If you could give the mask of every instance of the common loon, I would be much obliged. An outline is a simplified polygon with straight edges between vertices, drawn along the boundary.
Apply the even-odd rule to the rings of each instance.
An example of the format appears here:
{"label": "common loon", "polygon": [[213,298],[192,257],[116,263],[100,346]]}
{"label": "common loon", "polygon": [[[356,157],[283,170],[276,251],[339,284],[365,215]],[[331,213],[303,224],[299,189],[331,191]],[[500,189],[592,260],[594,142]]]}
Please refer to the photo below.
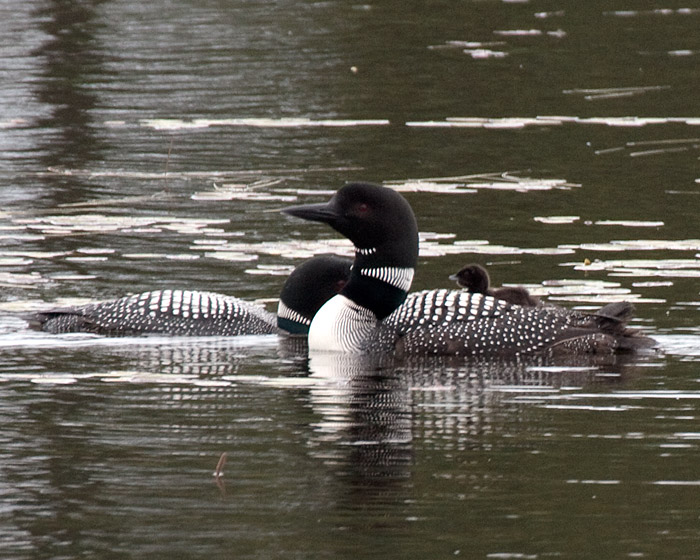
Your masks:
{"label": "common loon", "polygon": [[276,333],[305,334],[313,316],[323,303],[337,293],[347,280],[352,262],[347,258],[325,255],[312,258],[295,268],[284,284],[280,302],[283,296],[291,307],[287,308],[281,302],[278,317],[259,306],[234,297],[211,292],[183,290],[169,290],[151,291],[108,301],[73,307],[51,309],[37,313],[28,318],[31,327],[54,334],[82,332],[111,336],[132,336],[146,334],[161,334],[179,336],[227,336]]}
{"label": "common loon", "polygon": [[418,258],[418,232],[416,220],[410,205],[400,194],[388,188],[366,183],[352,183],[343,187],[326,203],[288,207],[281,212],[307,220],[327,223],[354,243],[355,256],[350,278],[341,291],[320,308],[309,327],[309,350],[352,353],[393,352],[400,354],[441,354],[487,356],[512,356],[538,354],[608,353],[650,346],[654,341],[626,327],[625,320],[633,310],[631,304],[618,304],[603,315],[584,313],[557,307],[521,307],[486,295],[454,290],[428,290],[412,294],[405,304]]}
{"label": "common loon", "polygon": [[513,304],[529,307],[536,306],[540,304],[539,298],[531,295],[528,290],[520,286],[512,287],[490,288],[490,279],[487,270],[479,264],[469,264],[460,269],[457,273],[449,276],[450,280],[456,281],[459,286],[465,289],[469,292],[482,294],[494,297],[496,299],[503,300]]}

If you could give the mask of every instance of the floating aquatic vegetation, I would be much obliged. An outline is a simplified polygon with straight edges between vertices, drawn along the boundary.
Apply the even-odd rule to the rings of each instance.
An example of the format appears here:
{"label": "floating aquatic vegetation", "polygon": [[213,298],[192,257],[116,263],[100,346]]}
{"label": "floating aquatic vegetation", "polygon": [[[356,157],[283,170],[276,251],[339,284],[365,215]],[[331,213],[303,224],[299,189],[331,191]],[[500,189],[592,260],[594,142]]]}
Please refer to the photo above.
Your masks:
{"label": "floating aquatic vegetation", "polygon": [[645,281],[641,282],[633,282],[631,287],[669,287],[675,284],[671,281]]}
{"label": "floating aquatic vegetation", "polygon": [[204,241],[192,247],[193,250],[202,251],[204,256],[221,260],[244,261],[251,261],[256,260],[262,255],[267,255],[281,257],[288,259],[307,259],[319,254],[331,253],[352,257],[354,253],[352,245],[346,238],[338,239],[301,240],[270,242],[249,242],[251,243],[233,241],[208,245]]}
{"label": "floating aquatic vegetation", "polygon": [[455,49],[486,49],[499,46],[506,45],[505,41],[489,41],[485,42],[477,41],[471,41],[451,40],[439,45],[434,45],[428,46],[428,50]]}
{"label": "floating aquatic vegetation", "polygon": [[163,258],[163,255],[158,253],[123,253],[121,256],[128,259],[145,260],[151,260],[155,259],[155,260]]}
{"label": "floating aquatic vegetation", "polygon": [[203,255],[206,257],[220,260],[235,262],[247,262],[257,260],[259,257],[255,254],[241,252],[235,251],[217,251],[213,252],[207,252]]}
{"label": "floating aquatic vegetation", "polygon": [[572,266],[575,270],[588,271],[606,271],[610,276],[627,277],[696,278],[700,278],[700,260],[694,259],[631,259],[621,260],[598,260],[588,263],[573,262],[561,263],[561,266]]}
{"label": "floating aquatic vegetation", "polygon": [[[0,310],[8,312],[29,312],[42,310],[46,310],[48,305],[46,301],[42,299],[22,299],[20,300],[4,301],[0,302]],[[94,302],[94,300],[87,298],[70,297],[72,298],[63,297],[52,301],[50,306],[55,308],[77,306]]]}
{"label": "floating aquatic vegetation", "polygon": [[460,49],[462,53],[470,55],[473,59],[503,58],[509,54],[500,50],[494,50],[490,48],[505,45],[507,44],[502,41],[492,41],[488,42],[472,41],[462,41],[455,40],[447,41],[440,45],[432,45],[427,48],[431,50]]}
{"label": "floating aquatic vegetation", "polygon": [[464,49],[462,53],[470,55],[474,59],[505,58],[509,54],[503,51],[496,51],[488,49],[478,48],[480,49]]}
{"label": "floating aquatic vegetation", "polygon": [[51,280],[65,281],[69,281],[92,280],[98,277],[95,275],[88,274],[68,273],[54,273],[50,275]]}
{"label": "floating aquatic vegetation", "polygon": [[574,223],[581,218],[578,216],[549,216],[543,217],[537,216],[533,218],[533,220],[540,223],[555,225],[564,224],[570,224]]}
{"label": "floating aquatic vegetation", "polygon": [[293,118],[234,118],[230,119],[196,119],[187,121],[180,119],[144,119],[139,121],[139,125],[157,130],[181,130],[200,129],[212,127],[247,127],[270,128],[296,128],[319,127],[343,127],[366,126],[382,126],[390,124],[389,120],[381,119],[362,119],[358,120],[344,119],[325,119]]}
{"label": "floating aquatic vegetation", "polygon": [[543,191],[555,189],[563,189],[568,190],[575,187],[580,187],[580,184],[570,183],[562,179],[543,179],[518,176],[509,172],[457,176],[386,181],[384,184],[400,191],[428,192],[448,194],[470,192],[481,189],[515,191],[519,192],[538,191]]}
{"label": "floating aquatic vegetation", "polygon": [[646,10],[626,10],[604,11],[603,15],[609,16],[622,17],[655,16],[688,15],[691,15],[700,13],[700,9],[695,8],[679,8],[677,9],[661,8]]}
{"label": "floating aquatic vegetation", "polygon": [[555,11],[543,12],[538,12],[534,14],[535,17],[539,19],[545,19],[553,17],[561,17],[565,15],[565,11],[563,10],[559,10]]}
{"label": "floating aquatic vegetation", "polygon": [[97,255],[112,254],[116,252],[115,249],[108,248],[90,247],[81,247],[76,249],[76,252],[79,253],[93,255]]}
{"label": "floating aquatic vegetation", "polygon": [[199,192],[192,195],[192,200],[215,201],[242,200],[265,201],[276,201],[288,203],[297,201],[298,197],[293,194],[283,194],[273,192],[268,188],[283,182],[280,179],[273,181],[256,182],[251,184],[241,183],[214,185],[214,191],[209,191]]}
{"label": "floating aquatic vegetation", "polygon": [[514,29],[510,30],[494,30],[493,34],[501,36],[539,36],[543,35],[543,31],[539,29]]}
{"label": "floating aquatic vegetation", "polygon": [[20,257],[11,257],[3,256],[2,257],[0,253],[0,267],[5,266],[18,266],[30,264],[34,261],[33,260]]}
{"label": "floating aquatic vegetation", "polygon": [[644,94],[652,91],[669,90],[671,86],[665,85],[660,86],[648,86],[626,87],[598,88],[582,88],[563,90],[563,93],[569,95],[582,95],[585,100],[595,100],[634,96]]}
{"label": "floating aquatic vegetation", "polygon": [[700,118],[696,117],[640,117],[634,116],[612,117],[587,117],[565,116],[538,116],[536,117],[511,117],[493,118],[471,117],[456,117],[448,118],[443,121],[411,121],[405,123],[407,127],[442,128],[523,128],[529,126],[558,126],[566,124],[580,124],[603,125],[614,127],[639,127],[648,125],[669,124],[682,124],[700,126]]}
{"label": "floating aquatic vegetation", "polygon": [[244,270],[245,273],[253,275],[285,276],[288,276],[294,270],[294,266],[277,264],[272,265],[258,264],[255,269],[248,269]]}
{"label": "floating aquatic vegetation", "polygon": [[646,141],[628,142],[623,146],[619,146],[596,150],[593,152],[597,155],[623,151],[627,152],[630,157],[654,156],[663,154],[685,152],[691,149],[700,150],[700,138],[681,138],[677,139],[667,139]]}
{"label": "floating aquatic vegetation", "polygon": [[[441,127],[456,128],[523,128],[527,126],[557,126],[564,123],[568,117],[508,117],[494,118],[472,117],[450,117],[442,121],[408,121],[405,126],[412,127],[441,128]],[[574,116],[569,119],[575,119]]]}
{"label": "floating aquatic vegetation", "polygon": [[631,296],[631,290],[622,287],[619,283],[608,281],[582,278],[580,279],[560,279],[544,281],[541,286],[533,285],[533,292],[539,292],[540,295],[547,295],[551,300],[582,301],[589,301],[592,295],[596,301],[614,301],[623,300]]}
{"label": "floating aquatic vegetation", "polygon": [[544,31],[539,29],[512,29],[508,30],[497,30],[493,31],[494,34],[499,36],[514,37],[535,37],[546,36],[558,38],[562,38],[567,36],[567,34],[564,30],[560,29]]}
{"label": "floating aquatic vegetation", "polygon": [[625,220],[598,220],[593,223],[596,225],[612,226],[633,227],[661,227],[665,225],[663,221],[647,221]]}
{"label": "floating aquatic vegetation", "polygon": [[420,180],[407,180],[406,182],[391,184],[397,191],[404,192],[429,192],[447,194],[464,194],[477,193],[476,189],[470,188],[462,183],[443,183],[434,181]]}
{"label": "floating aquatic vegetation", "polygon": [[648,240],[613,240],[607,243],[584,243],[577,245],[571,244],[559,245],[564,248],[599,251],[622,252],[631,250],[636,251],[695,251],[700,250],[700,239],[674,240],[658,240],[650,239]]}
{"label": "floating aquatic vegetation", "polygon": [[176,218],[169,216],[109,216],[102,214],[80,214],[78,215],[54,215],[25,218],[21,217],[13,219],[13,223],[20,224],[30,231],[39,231],[45,235],[58,235],[65,236],[86,233],[107,233],[114,232],[145,233],[156,233],[167,230],[183,233],[199,232],[208,226],[229,223],[228,219]]}
{"label": "floating aquatic vegetation", "polygon": [[33,288],[40,284],[44,284],[50,281],[37,272],[24,273],[6,272],[0,271],[0,286],[20,286],[24,288]]}
{"label": "floating aquatic vegetation", "polygon": [[71,262],[98,262],[107,261],[109,257],[103,256],[67,256],[64,260]]}
{"label": "floating aquatic vegetation", "polygon": [[467,254],[502,255],[521,255],[525,254],[536,255],[561,255],[572,254],[574,250],[567,248],[554,247],[548,248],[527,248],[499,245],[493,245],[486,241],[482,240],[458,240],[448,244],[441,243],[437,240],[426,239],[421,241],[420,246],[420,256],[425,257],[436,257],[448,255]]}

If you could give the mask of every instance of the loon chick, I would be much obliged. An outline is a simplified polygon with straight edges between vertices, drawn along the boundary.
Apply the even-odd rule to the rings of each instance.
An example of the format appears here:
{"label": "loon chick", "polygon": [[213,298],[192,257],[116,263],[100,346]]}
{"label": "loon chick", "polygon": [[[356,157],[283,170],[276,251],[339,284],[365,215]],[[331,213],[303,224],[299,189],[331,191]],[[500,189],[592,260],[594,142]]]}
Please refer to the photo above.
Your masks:
{"label": "loon chick", "polygon": [[620,350],[631,350],[652,345],[654,341],[627,328],[624,321],[632,310],[631,304],[624,304],[601,316],[558,308],[516,306],[489,296],[454,290],[429,290],[412,294],[407,298],[418,256],[417,224],[411,207],[401,195],[391,189],[366,183],[351,183],[341,188],[327,203],[290,207],[281,211],[293,216],[326,223],[354,243],[355,257],[349,280],[340,292],[320,308],[311,323],[309,331],[309,348],[313,350],[358,353],[386,351],[402,354],[442,354],[488,356],[572,353],[608,353]]}
{"label": "loon chick", "polygon": [[146,334],[159,334],[181,336],[228,336],[287,332],[291,334],[305,334],[312,318],[321,305],[338,292],[348,277],[351,263],[349,259],[332,256],[318,256],[304,262],[294,270],[285,283],[282,292],[296,311],[295,316],[289,312],[277,318],[262,307],[234,297],[210,292],[183,290],[151,291],[108,301],[73,307],[58,308],[36,313],[29,320],[31,327],[54,334],[82,332],[111,336],[132,336]]}
{"label": "loon chick", "polygon": [[456,273],[449,276],[450,280],[456,281],[458,285],[470,292],[492,296],[496,299],[507,301],[509,303],[529,307],[533,307],[540,304],[539,298],[531,295],[528,290],[520,286],[516,287],[503,287],[494,289],[490,288],[490,278],[486,269],[478,264],[471,264],[463,267]]}

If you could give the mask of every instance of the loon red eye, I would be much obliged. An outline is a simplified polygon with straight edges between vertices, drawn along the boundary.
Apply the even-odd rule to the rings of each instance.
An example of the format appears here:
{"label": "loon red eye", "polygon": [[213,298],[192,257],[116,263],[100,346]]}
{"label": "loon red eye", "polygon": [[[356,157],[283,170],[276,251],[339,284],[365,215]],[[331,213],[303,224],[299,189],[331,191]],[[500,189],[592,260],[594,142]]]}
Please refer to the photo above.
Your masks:
{"label": "loon red eye", "polygon": [[359,203],[356,208],[358,214],[363,215],[368,213],[370,208],[368,204],[364,203]]}

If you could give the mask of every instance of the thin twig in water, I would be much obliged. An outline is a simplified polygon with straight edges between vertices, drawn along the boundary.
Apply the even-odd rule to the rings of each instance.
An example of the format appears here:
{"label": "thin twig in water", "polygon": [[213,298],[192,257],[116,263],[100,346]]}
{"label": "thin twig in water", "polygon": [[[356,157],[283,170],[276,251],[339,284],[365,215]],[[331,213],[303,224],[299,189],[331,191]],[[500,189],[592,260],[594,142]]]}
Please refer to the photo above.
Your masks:
{"label": "thin twig in water", "polygon": [[227,453],[223,452],[220,457],[215,469],[214,473],[214,477],[218,479],[222,477],[223,477],[223,469],[226,463],[227,457]]}
{"label": "thin twig in water", "polygon": [[168,171],[171,154],[174,140],[171,136],[170,140],[167,157],[165,165],[164,180],[164,189],[167,194],[168,191]]}

